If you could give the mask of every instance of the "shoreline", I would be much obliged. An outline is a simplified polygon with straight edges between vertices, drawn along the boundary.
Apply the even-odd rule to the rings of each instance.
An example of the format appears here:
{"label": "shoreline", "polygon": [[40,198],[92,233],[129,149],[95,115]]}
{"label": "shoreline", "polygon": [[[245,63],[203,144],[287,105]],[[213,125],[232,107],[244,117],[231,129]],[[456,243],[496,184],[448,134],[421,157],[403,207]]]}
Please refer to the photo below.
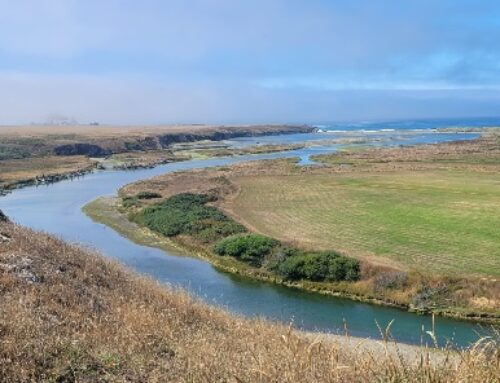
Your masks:
{"label": "shoreline", "polygon": [[[90,158],[91,164],[78,170],[73,170],[41,176],[36,176],[11,182],[0,187],[0,197],[8,194],[17,189],[33,186],[48,185],[66,180],[85,176],[96,171],[131,171],[145,169],[150,169],[171,163],[182,162],[197,159],[195,149],[190,149],[193,151],[192,157],[188,157],[181,155],[190,150],[179,150],[181,156],[177,157],[161,158],[144,163],[139,162],[135,163],[126,163],[128,162],[119,163],[108,168],[102,165],[108,161],[108,158],[102,159]],[[300,149],[305,145],[292,144],[287,145],[271,145],[265,146],[261,151],[258,145],[252,146],[245,149],[241,149],[225,148],[229,153],[220,153],[216,151],[200,157],[208,159],[222,157],[234,157],[248,155],[252,155],[267,154],[279,152],[285,152]],[[133,151],[124,153],[133,153]]]}
{"label": "shoreline", "polygon": [[464,321],[495,325],[500,324],[500,318],[487,313],[482,316],[468,316],[452,310],[441,309],[420,311],[412,309],[409,305],[399,304],[371,297],[362,296],[340,291],[331,291],[313,286],[314,282],[288,282],[277,276],[262,271],[256,272],[253,268],[227,257],[218,256],[187,245],[179,240],[174,240],[163,236],[128,220],[127,216],[119,210],[117,205],[118,197],[99,197],[84,206],[81,210],[93,220],[109,227],[128,239],[139,244],[158,248],[162,250],[175,250],[180,252],[182,256],[198,258],[208,262],[220,271],[247,278],[323,295],[346,299],[369,304],[400,309],[418,315],[437,315]]}

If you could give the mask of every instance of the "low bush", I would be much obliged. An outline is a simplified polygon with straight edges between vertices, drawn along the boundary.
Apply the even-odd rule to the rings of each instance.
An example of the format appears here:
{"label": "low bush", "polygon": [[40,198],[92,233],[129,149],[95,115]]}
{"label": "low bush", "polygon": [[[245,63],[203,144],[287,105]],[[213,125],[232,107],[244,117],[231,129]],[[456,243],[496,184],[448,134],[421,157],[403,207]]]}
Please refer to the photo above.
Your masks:
{"label": "low bush", "polygon": [[161,194],[154,192],[146,191],[142,191],[137,194],[137,198],[140,199],[151,199],[160,198],[162,197]]}
{"label": "low bush", "polygon": [[[214,244],[211,249],[214,253],[224,256],[230,256],[256,267],[264,267],[268,270],[278,274],[289,280],[296,280],[305,279],[313,281],[354,281],[359,279],[360,266],[357,260],[345,257],[333,252],[303,252],[297,249],[282,246],[279,241],[259,234],[247,233],[245,227],[232,220],[215,207],[206,205],[216,198],[208,194],[202,194],[182,193],[171,197],[161,202],[148,206],[132,216],[135,221],[149,228],[166,236],[188,235],[203,243]],[[152,192],[141,192],[137,196],[124,198],[124,206],[135,206],[140,205],[140,198],[156,198]]]}
{"label": "low bush", "polygon": [[255,266],[261,266],[263,258],[267,255],[271,253],[274,248],[279,245],[279,242],[273,239],[257,234],[249,234],[245,235],[232,236],[224,239],[215,244],[213,247],[214,252],[220,255],[232,256]]}
{"label": "low bush", "polygon": [[396,271],[392,271],[390,272],[382,272],[376,275],[374,279],[374,287],[377,292],[384,289],[398,289],[403,287],[407,285],[408,279],[408,275],[406,272]]}
{"label": "low bush", "polygon": [[124,197],[122,200],[122,206],[126,208],[135,207],[140,205],[140,202],[137,197]]}
{"label": "low bush", "polygon": [[20,159],[27,158],[31,157],[31,153],[28,151],[24,149],[16,147],[12,147],[1,145],[0,146],[0,160],[16,159]]}
{"label": "low bush", "polygon": [[279,274],[285,278],[291,280],[296,280],[305,279],[313,281],[354,281],[359,279],[360,266],[358,261],[354,259],[345,257],[333,252],[321,252],[317,253],[303,253],[289,257],[277,265],[276,269]]}
{"label": "low bush", "polygon": [[416,307],[422,309],[434,306],[435,302],[443,298],[449,291],[449,287],[445,283],[441,283],[436,286],[429,286],[425,285],[420,288],[418,292],[413,298],[412,304]]}
{"label": "low bush", "polygon": [[182,193],[169,198],[162,202],[147,207],[137,214],[136,219],[138,222],[155,231],[167,236],[174,236],[182,234],[191,235],[204,242],[212,242],[221,238],[231,235],[245,232],[246,230],[243,226],[235,222],[216,208],[205,204],[215,199],[213,197],[205,194]]}

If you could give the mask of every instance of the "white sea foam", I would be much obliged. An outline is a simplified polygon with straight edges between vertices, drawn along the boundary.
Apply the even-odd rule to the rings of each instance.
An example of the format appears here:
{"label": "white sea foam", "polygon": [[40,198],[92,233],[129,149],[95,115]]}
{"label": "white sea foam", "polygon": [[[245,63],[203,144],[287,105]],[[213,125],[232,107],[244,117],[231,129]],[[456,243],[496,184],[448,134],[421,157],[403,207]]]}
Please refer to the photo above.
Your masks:
{"label": "white sea foam", "polygon": [[326,133],[346,133],[349,131],[345,130],[327,130]]}

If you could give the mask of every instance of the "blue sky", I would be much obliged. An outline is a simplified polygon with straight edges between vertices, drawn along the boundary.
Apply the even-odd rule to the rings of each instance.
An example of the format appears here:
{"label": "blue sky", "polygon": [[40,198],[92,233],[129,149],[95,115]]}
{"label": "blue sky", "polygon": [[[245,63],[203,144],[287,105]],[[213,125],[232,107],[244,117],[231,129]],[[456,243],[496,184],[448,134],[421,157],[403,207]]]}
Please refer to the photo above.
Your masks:
{"label": "blue sky", "polygon": [[282,123],[441,117],[500,116],[500,2],[475,0],[394,1],[352,0],[348,1],[320,0],[165,0],[161,1],[93,0],[0,0],[0,124],[40,122],[53,115],[71,116],[82,122],[94,121],[129,124],[186,123]]}

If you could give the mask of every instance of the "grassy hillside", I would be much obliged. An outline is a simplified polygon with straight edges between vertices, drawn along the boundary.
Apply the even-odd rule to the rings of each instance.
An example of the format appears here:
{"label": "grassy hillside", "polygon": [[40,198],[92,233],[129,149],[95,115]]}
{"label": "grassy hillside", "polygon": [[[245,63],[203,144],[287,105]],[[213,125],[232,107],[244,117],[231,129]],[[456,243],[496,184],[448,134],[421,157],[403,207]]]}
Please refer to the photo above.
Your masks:
{"label": "grassy hillside", "polygon": [[447,351],[437,353],[406,346],[372,342],[360,343],[354,339],[306,335],[283,326],[231,316],[218,309],[205,306],[182,292],[173,290],[132,274],[121,267],[85,250],[67,244],[55,238],[8,223],[0,222],[0,382],[46,382],[155,382],[334,382],[411,381],[434,382],[494,382],[499,374],[498,349],[492,342],[458,354]]}

